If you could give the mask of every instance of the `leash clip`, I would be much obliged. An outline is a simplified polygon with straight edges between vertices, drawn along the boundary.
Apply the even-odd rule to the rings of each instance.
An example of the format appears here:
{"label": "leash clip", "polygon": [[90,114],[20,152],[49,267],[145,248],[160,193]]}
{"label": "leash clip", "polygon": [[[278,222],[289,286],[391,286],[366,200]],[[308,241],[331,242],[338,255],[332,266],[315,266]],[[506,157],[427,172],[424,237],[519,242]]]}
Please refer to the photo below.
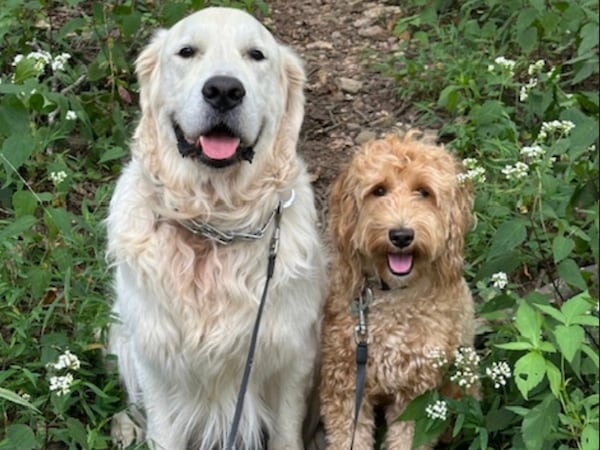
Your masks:
{"label": "leash clip", "polygon": [[358,322],[354,328],[354,337],[356,344],[366,344],[368,340],[368,330],[366,321],[366,317],[369,305],[373,302],[373,294],[371,289],[365,286],[356,301],[357,305]]}

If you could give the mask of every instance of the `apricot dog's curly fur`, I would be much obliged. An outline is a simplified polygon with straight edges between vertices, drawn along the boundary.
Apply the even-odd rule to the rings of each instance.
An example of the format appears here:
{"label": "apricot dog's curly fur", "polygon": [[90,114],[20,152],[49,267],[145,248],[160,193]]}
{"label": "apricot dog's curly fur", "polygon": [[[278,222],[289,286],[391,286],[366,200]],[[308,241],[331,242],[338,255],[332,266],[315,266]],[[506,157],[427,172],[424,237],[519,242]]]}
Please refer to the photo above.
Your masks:
{"label": "apricot dog's curly fur", "polygon": [[354,330],[358,318],[351,312],[351,306],[366,284],[384,286],[374,290],[374,300],[369,308],[367,318],[369,348],[366,385],[353,450],[373,449],[374,408],[383,408],[388,426],[385,442],[387,450],[411,449],[415,424],[396,420],[411,400],[430,389],[443,389],[447,394],[459,391],[451,385],[442,386],[443,375],[426,356],[433,350],[441,350],[450,361],[458,347],[473,345],[474,322],[472,297],[462,274],[464,237],[472,222],[472,196],[468,187],[459,183],[460,166],[442,147],[427,145],[414,139],[410,132],[403,140],[394,135],[368,143],[358,152],[333,185],[330,200],[329,231],[334,249],[330,290],[325,307],[322,337],[321,407],[329,448],[337,450],[350,448],[354,410],[356,369]]}

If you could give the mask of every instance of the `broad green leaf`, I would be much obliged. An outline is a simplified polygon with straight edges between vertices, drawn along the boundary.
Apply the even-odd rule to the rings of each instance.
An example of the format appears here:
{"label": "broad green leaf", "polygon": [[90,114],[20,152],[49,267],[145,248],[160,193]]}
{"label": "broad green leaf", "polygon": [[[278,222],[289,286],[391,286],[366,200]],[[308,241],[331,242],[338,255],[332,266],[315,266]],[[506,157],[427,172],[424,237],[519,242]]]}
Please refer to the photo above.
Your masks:
{"label": "broad green leaf", "polygon": [[575,246],[574,240],[559,235],[554,238],[552,246],[553,252],[554,262],[557,264],[564,259],[571,253]]}
{"label": "broad green leaf", "polygon": [[546,360],[546,375],[548,379],[551,390],[555,398],[560,398],[560,394],[562,383],[562,376],[560,370],[550,361]]}
{"label": "broad green leaf", "polygon": [[585,291],[571,298],[566,302],[562,305],[561,310],[565,317],[565,324],[567,325],[571,324],[574,319],[579,316],[586,315],[591,309],[593,304],[589,292]]}
{"label": "broad green leaf", "polygon": [[4,398],[4,399],[16,404],[26,407],[33,410],[41,415],[40,409],[39,411],[33,404],[26,400],[16,393],[12,391],[2,388],[0,388],[0,398]]}
{"label": "broad green leaf", "polygon": [[558,273],[561,278],[570,285],[579,289],[583,290],[587,290],[587,285],[581,274],[581,270],[573,259],[567,259],[558,264]]}
{"label": "broad green leaf", "polygon": [[493,258],[508,252],[512,250],[524,242],[527,236],[527,222],[521,219],[512,219],[499,226],[492,240],[491,246],[487,256],[487,260],[493,259]]}
{"label": "broad green leaf", "polygon": [[564,323],[565,323],[566,319],[563,313],[553,306],[549,305],[535,304],[535,307],[539,309],[543,312],[559,321],[559,322]]}
{"label": "broad green leaf", "polygon": [[522,302],[517,311],[515,317],[515,325],[522,336],[528,339],[536,346],[537,346],[540,340],[540,336],[542,323],[542,318],[540,313],[535,310],[526,302]]}
{"label": "broad green leaf", "polygon": [[12,446],[12,450],[30,450],[38,448],[33,431],[29,426],[22,424],[15,424],[13,425],[9,425],[6,430],[6,439]]}
{"label": "broad green leaf", "polygon": [[545,359],[539,353],[531,352],[522,357],[515,363],[514,374],[516,384],[524,399],[528,400],[528,393],[534,388],[543,380],[546,369]]}
{"label": "broad green leaf", "polygon": [[599,438],[598,427],[591,424],[587,424],[584,428],[581,435],[581,440],[582,450],[597,450],[599,447]]}
{"label": "broad green leaf", "polygon": [[31,155],[35,148],[35,142],[32,136],[29,133],[25,132],[20,134],[13,134],[4,141],[0,150],[0,158],[6,167],[7,172],[12,172],[20,168]]}
{"label": "broad green leaf", "polygon": [[87,433],[84,427],[80,421],[71,417],[67,418],[67,425],[69,432],[70,437],[82,447],[80,448],[87,448]]}
{"label": "broad green leaf", "polygon": [[569,362],[573,362],[573,359],[583,343],[585,337],[583,328],[577,325],[566,326],[564,325],[558,325],[554,332],[558,345],[563,355]]}
{"label": "broad green leaf", "polygon": [[547,396],[543,401],[530,410],[530,412],[524,417],[521,430],[524,443],[525,443],[527,450],[541,450],[546,437],[553,431],[557,424],[560,411],[560,403],[551,396]]}
{"label": "broad green leaf", "polygon": [[19,217],[27,215],[33,215],[37,207],[37,200],[34,194],[27,190],[20,190],[14,193],[12,198],[13,206],[15,213],[15,217]]}

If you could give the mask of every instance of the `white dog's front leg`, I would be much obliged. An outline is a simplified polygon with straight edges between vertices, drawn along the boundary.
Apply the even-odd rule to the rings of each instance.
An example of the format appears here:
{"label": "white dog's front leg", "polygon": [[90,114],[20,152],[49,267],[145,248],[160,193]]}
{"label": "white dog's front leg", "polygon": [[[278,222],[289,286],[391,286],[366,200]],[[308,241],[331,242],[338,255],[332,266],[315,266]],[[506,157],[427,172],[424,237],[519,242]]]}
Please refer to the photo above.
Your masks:
{"label": "white dog's front leg", "polygon": [[279,399],[273,399],[277,402],[275,408],[276,413],[274,430],[269,440],[269,450],[303,450],[302,433],[302,427],[306,412],[307,395],[309,394],[313,378],[312,370],[306,373],[307,366],[311,368],[311,363],[301,359],[302,368],[299,363],[280,373],[278,381],[279,389]]}

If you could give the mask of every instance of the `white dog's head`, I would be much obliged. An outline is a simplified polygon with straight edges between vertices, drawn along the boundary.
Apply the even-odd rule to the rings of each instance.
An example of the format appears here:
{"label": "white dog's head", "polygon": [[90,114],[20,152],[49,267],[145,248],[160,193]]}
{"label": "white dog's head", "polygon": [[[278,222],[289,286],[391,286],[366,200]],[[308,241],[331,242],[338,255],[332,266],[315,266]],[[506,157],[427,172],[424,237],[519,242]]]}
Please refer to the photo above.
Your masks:
{"label": "white dog's head", "polygon": [[274,158],[278,151],[286,154],[288,158],[294,154],[303,115],[303,92],[304,74],[300,61],[291,50],[279,44],[265,27],[250,15],[242,11],[229,8],[207,8],[185,18],[168,30],[160,30],[138,58],[136,68],[141,88],[142,119],[136,133],[137,151],[149,158],[155,176],[166,167],[172,167],[171,177],[198,177],[200,173],[212,173],[212,169],[239,170],[244,165],[262,166],[264,162]]}

